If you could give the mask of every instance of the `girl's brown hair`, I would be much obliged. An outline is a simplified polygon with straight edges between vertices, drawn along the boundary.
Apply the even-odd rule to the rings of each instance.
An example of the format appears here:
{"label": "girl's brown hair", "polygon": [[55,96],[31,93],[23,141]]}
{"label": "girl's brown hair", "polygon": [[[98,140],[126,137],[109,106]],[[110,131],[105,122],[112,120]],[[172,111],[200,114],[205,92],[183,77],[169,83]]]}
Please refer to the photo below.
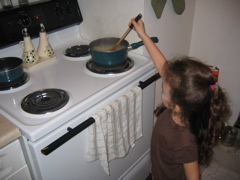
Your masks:
{"label": "girl's brown hair", "polygon": [[230,115],[230,110],[228,105],[226,96],[221,87],[219,86],[212,90],[211,85],[215,84],[214,76],[208,66],[195,59],[187,57],[183,57],[183,58],[171,61],[167,65],[166,63],[164,81],[170,86],[170,90],[171,100],[173,104],[179,105],[180,109],[180,116],[184,124],[188,126],[192,133],[196,135],[199,152],[199,163],[204,164],[208,163],[212,154],[212,148],[215,142],[218,137],[219,128],[220,128],[219,124],[223,123]]}

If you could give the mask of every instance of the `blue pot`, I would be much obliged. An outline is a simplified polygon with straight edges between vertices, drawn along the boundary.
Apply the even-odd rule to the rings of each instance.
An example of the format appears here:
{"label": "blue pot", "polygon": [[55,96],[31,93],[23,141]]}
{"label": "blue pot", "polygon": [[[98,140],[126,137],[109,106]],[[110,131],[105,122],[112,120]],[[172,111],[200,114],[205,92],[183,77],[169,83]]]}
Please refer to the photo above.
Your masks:
{"label": "blue pot", "polygon": [[12,82],[16,81],[23,76],[24,71],[23,68],[23,63],[22,59],[15,57],[3,57],[5,58],[0,58],[0,84],[12,83]]}
{"label": "blue pot", "polygon": [[[103,38],[92,41],[89,45],[90,47],[90,52],[92,57],[92,61],[97,65],[103,67],[114,67],[119,66],[123,64],[127,61],[128,55],[128,50],[132,49],[136,49],[144,44],[143,43],[142,41],[129,45],[128,41],[124,40],[120,43],[116,51],[109,51],[119,40],[119,38],[110,37],[108,38]],[[153,42],[157,43],[158,42],[158,38],[156,37],[152,37]]]}

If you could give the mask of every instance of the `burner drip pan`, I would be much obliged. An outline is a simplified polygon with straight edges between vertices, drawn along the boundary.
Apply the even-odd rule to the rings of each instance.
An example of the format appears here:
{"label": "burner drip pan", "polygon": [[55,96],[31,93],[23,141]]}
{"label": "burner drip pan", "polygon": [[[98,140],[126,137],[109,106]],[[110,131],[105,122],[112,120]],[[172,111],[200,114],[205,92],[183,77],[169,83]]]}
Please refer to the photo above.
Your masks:
{"label": "burner drip pan", "polygon": [[69,100],[69,96],[67,92],[63,90],[59,89],[45,89],[37,91],[36,91],[26,96],[23,100],[21,104],[22,109],[27,112],[33,114],[44,114],[56,111],[60,109],[65,106],[68,102]]}
{"label": "burner drip pan", "polygon": [[0,91],[8,90],[13,89],[14,89],[23,85],[27,82],[28,82],[29,78],[28,74],[26,73],[24,73],[20,78],[13,82],[5,83],[0,83]]}
{"label": "burner drip pan", "polygon": [[86,65],[87,69],[91,71],[92,72],[99,74],[117,74],[125,72],[129,70],[134,66],[134,62],[131,58],[127,58],[126,62],[123,64],[118,66],[112,67],[104,67],[96,65],[92,60],[89,60]]}

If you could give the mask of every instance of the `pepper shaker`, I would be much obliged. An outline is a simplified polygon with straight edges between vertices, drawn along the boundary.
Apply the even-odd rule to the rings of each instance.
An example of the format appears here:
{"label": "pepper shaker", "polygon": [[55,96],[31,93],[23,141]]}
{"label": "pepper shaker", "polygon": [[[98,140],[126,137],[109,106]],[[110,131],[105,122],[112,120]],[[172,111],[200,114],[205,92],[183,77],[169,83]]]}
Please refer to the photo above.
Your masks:
{"label": "pepper shaker", "polygon": [[37,51],[38,54],[40,58],[40,61],[44,61],[51,58],[55,57],[54,51],[53,50],[50,44],[49,45],[48,36],[46,32],[45,27],[41,22],[40,26],[39,39],[39,45]]}

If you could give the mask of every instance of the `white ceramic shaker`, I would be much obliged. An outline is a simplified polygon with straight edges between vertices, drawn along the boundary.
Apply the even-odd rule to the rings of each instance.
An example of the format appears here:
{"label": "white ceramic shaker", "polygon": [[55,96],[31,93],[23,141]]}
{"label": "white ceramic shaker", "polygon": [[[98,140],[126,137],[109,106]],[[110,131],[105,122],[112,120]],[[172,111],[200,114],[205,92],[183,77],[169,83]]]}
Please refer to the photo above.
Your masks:
{"label": "white ceramic shaker", "polygon": [[22,41],[19,43],[20,45],[23,49],[23,53],[22,57],[23,61],[23,66],[27,68],[28,68],[34,65],[38,62],[39,58],[39,56],[35,50],[32,43],[30,36],[28,35],[27,28],[25,28],[22,30],[23,38],[24,36],[24,41]]}
{"label": "white ceramic shaker", "polygon": [[55,57],[54,52],[50,44],[49,45],[48,36],[45,30],[45,27],[41,22],[40,26],[41,28],[39,34],[39,42],[38,51],[37,49],[38,54],[40,57],[40,62],[43,61],[50,59],[54,57]]}

